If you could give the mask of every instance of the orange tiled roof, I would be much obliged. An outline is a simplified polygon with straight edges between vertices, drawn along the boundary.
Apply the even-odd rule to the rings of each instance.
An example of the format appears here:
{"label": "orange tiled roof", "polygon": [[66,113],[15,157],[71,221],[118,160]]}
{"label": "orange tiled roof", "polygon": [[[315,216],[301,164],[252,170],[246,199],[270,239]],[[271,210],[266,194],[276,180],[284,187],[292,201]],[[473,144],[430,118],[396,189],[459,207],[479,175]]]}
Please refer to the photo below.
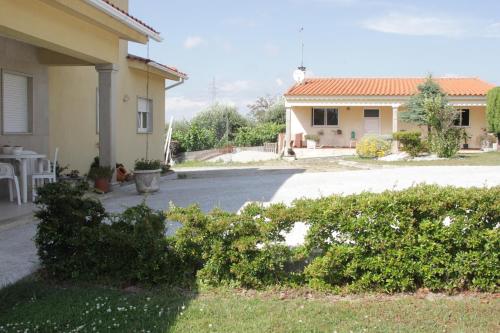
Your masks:
{"label": "orange tiled roof", "polygon": [[[425,78],[308,78],[303,83],[292,86],[285,94],[285,96],[409,96],[414,95],[417,91],[417,86],[425,81]],[[433,78],[440,85],[444,92],[451,96],[484,96],[495,86],[477,78]]]}
{"label": "orange tiled roof", "polygon": [[127,54],[127,59],[141,62],[146,64],[150,63],[154,63],[176,73],[178,76],[182,78],[187,79],[188,75],[178,70],[177,68],[161,64],[157,62],[150,59],[131,54]]}
{"label": "orange tiled roof", "polygon": [[148,29],[153,32],[159,34],[159,32],[154,29],[150,26],[136,17],[135,17],[131,15],[126,11],[120,8],[108,0],[101,0],[105,3],[117,10],[126,15],[135,21]]}

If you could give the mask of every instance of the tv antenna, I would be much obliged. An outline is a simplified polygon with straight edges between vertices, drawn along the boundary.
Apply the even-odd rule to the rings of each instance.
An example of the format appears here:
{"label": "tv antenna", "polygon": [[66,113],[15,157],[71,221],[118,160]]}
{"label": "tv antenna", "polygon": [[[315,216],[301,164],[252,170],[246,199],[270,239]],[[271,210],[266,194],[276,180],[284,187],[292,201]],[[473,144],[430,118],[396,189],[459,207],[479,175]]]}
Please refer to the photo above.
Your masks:
{"label": "tv antenna", "polygon": [[214,76],[211,83],[209,85],[209,89],[211,94],[212,104],[215,104],[217,99],[217,95],[218,89],[216,84],[216,80],[215,76]]}
{"label": "tv antenna", "polygon": [[302,34],[304,29],[302,26],[299,30],[300,37],[301,53],[301,63],[299,67],[293,72],[293,78],[296,83],[299,84],[303,83],[305,79],[305,74],[306,68],[304,65],[304,47],[303,34]]}

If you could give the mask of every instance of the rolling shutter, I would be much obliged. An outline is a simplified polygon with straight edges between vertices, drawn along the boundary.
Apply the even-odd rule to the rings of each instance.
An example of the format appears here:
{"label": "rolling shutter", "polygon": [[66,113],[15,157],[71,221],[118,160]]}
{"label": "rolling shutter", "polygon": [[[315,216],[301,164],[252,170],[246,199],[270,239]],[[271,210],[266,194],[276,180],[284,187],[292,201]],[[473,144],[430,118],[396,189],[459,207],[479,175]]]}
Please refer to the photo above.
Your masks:
{"label": "rolling shutter", "polygon": [[30,119],[29,110],[29,98],[28,94],[29,84],[29,78],[25,76],[8,73],[3,72],[2,83],[3,89],[2,93],[3,99],[2,103],[3,119],[3,133],[26,133],[30,132],[29,119]]}

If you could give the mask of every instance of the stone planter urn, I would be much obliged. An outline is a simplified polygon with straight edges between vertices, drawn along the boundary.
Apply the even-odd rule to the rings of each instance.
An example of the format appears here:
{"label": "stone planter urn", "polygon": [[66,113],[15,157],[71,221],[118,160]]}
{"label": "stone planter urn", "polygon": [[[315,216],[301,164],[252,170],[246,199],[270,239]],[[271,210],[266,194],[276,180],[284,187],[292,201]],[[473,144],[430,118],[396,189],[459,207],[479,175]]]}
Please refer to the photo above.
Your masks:
{"label": "stone planter urn", "polygon": [[317,143],[315,140],[306,140],[306,145],[307,149],[316,149]]}
{"label": "stone planter urn", "polygon": [[150,193],[155,192],[159,190],[160,181],[161,169],[154,170],[134,170],[134,177],[136,188],[139,193]]}

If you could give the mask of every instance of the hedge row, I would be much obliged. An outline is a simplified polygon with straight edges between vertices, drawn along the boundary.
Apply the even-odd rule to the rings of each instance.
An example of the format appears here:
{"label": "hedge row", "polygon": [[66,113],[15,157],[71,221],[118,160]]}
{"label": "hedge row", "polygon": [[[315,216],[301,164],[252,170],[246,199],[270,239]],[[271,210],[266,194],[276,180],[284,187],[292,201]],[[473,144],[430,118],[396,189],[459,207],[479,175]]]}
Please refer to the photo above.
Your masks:
{"label": "hedge row", "polygon": [[[90,203],[83,199],[70,199],[70,208],[58,208],[58,203],[45,199],[47,188],[60,186],[50,184],[41,191],[41,202],[46,206],[37,214],[41,220],[37,239],[43,267],[55,277],[71,279],[76,271],[78,276],[105,277],[126,279],[130,282],[155,283],[185,281],[196,277],[200,282],[211,285],[229,285],[255,288],[278,284],[303,285],[330,291],[373,291],[396,292],[427,288],[434,291],[474,290],[485,291],[498,291],[500,259],[500,187],[463,189],[450,187],[418,186],[402,191],[387,191],[379,194],[367,193],[345,196],[333,196],[315,200],[298,200],[290,207],[278,204],[265,208],[256,204],[248,206],[239,214],[215,210],[207,214],[195,206],[184,208],[173,207],[166,214],[167,219],[181,222],[182,226],[173,237],[166,239],[163,235],[165,224],[163,216],[143,206],[132,208],[125,214],[114,217],[115,223],[106,223],[102,209],[78,210]],[[298,220],[309,226],[304,246],[290,248],[284,244],[285,236],[296,224]],[[59,200],[69,200],[58,193],[50,192]]]}

